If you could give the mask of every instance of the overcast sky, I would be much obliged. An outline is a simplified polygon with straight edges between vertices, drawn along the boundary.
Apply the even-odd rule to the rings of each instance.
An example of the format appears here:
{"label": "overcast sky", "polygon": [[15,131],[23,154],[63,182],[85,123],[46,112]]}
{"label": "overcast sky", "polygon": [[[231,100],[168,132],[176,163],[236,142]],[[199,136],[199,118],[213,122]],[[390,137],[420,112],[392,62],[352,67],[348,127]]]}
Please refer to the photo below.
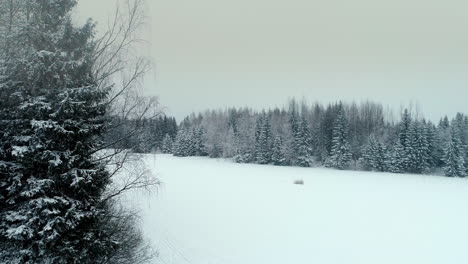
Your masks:
{"label": "overcast sky", "polygon": [[[144,83],[146,93],[159,96],[162,104],[168,108],[168,114],[174,115],[179,119],[193,111],[230,106],[271,107],[284,105],[290,96],[326,103],[340,99],[346,101],[371,99],[392,107],[396,110],[411,101],[418,102],[426,117],[436,119],[445,114],[452,116],[458,111],[468,113],[468,0],[444,0],[332,0],[326,1],[298,0],[149,0],[146,5],[148,26],[145,30],[144,37],[149,43],[148,52],[154,62],[154,67]],[[92,17],[103,24],[115,4],[115,0],[80,0],[77,11],[77,17]]]}

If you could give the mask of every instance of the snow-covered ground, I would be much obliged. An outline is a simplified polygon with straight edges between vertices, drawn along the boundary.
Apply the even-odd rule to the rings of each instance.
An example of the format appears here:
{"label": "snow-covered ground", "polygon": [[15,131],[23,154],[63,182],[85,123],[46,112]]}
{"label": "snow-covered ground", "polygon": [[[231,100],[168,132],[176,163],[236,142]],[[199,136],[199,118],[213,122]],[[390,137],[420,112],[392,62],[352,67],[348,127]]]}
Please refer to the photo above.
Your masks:
{"label": "snow-covered ground", "polygon": [[[280,167],[248,164],[236,164],[226,160],[202,158],[178,158],[167,155],[146,155],[147,162],[163,183],[154,194],[133,194],[133,198],[142,210],[143,223],[146,236],[151,238],[160,255],[155,263],[172,264],[255,264],[344,263],[348,264],[417,263],[468,263],[468,179],[431,176],[345,171],[317,168]],[[304,185],[294,185],[294,180],[304,179]]]}

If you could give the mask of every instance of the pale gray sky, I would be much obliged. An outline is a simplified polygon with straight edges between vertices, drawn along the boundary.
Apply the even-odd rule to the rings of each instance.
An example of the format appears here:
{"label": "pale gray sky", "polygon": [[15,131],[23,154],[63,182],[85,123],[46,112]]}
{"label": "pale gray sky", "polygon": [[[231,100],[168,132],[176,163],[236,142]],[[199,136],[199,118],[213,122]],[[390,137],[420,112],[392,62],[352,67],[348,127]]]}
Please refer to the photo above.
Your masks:
{"label": "pale gray sky", "polygon": [[[381,102],[398,110],[401,105],[414,101],[418,102],[427,118],[435,119],[446,114],[452,115],[458,111],[468,113],[468,11],[468,2],[460,0],[385,0],[332,0],[326,1],[304,0],[148,0],[146,4],[148,25],[143,36],[149,43],[148,52],[154,62],[154,70],[147,77],[144,85],[146,93],[159,96],[162,104],[168,107],[168,113],[174,115],[179,119],[193,111],[230,106],[272,107],[284,105],[288,97],[305,98],[310,101],[328,102],[341,99],[347,101],[369,99]],[[78,17],[91,17],[104,24],[117,0],[80,0],[77,12]]]}

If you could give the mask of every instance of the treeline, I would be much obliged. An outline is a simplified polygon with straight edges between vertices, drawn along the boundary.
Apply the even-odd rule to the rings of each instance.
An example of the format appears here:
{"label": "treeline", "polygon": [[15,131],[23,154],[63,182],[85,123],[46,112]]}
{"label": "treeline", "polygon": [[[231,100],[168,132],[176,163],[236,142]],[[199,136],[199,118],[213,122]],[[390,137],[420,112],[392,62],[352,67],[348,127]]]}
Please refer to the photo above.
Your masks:
{"label": "treeline", "polygon": [[[110,129],[106,136],[105,141],[109,144],[122,149],[129,149],[137,153],[147,153],[161,151],[170,152],[172,147],[172,143],[175,139],[177,134],[177,123],[175,118],[164,115],[153,118],[145,118],[131,119],[114,116],[110,118]],[[163,144],[170,144],[164,148],[163,149]],[[114,142],[117,138],[118,142]]]}
{"label": "treeline", "polygon": [[308,167],[315,166],[323,166],[341,169],[369,170],[400,173],[428,173],[442,171],[448,176],[458,176],[463,177],[468,174],[468,169],[465,163],[468,159],[468,117],[460,112],[451,121],[446,115],[436,125],[405,108],[399,120],[394,122],[381,104],[370,102],[345,104],[340,102],[324,106],[317,103],[309,105],[291,100],[286,108],[276,108],[272,110],[257,112],[247,108],[209,111],[197,115],[193,114],[184,119],[180,125],[174,143],[167,137],[164,144],[164,152],[170,152],[177,156],[206,155],[212,157],[233,158],[236,162]]}

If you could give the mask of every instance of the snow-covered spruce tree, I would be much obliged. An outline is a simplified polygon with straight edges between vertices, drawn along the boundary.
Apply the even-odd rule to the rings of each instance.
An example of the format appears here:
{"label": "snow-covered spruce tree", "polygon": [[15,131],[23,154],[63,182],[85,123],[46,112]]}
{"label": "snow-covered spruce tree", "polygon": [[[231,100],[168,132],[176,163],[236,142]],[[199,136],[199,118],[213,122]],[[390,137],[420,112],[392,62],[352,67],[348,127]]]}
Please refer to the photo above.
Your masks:
{"label": "snow-covered spruce tree", "polygon": [[243,111],[242,116],[238,121],[237,125],[237,129],[234,134],[235,154],[233,158],[235,162],[240,163],[246,163],[255,162],[255,126],[256,128],[255,121],[249,111]]}
{"label": "snow-covered spruce tree", "polygon": [[247,148],[238,148],[237,147],[235,156],[233,158],[235,162],[240,163],[249,163],[254,161],[254,157],[252,153],[255,151]]}
{"label": "snow-covered spruce tree", "polygon": [[208,151],[208,156],[211,158],[218,158],[223,156],[224,152],[224,150],[221,144],[217,142],[215,142]]}
{"label": "snow-covered spruce tree", "polygon": [[189,128],[186,134],[186,136],[183,143],[183,147],[185,154],[185,156],[195,156],[197,146],[196,145],[196,132],[194,128]]}
{"label": "snow-covered spruce tree", "polygon": [[451,126],[452,128],[457,130],[458,137],[460,141],[461,147],[461,154],[465,160],[468,160],[468,117],[461,113],[457,113],[455,117],[452,121]]}
{"label": "snow-covered spruce tree", "polygon": [[300,133],[299,129],[300,121],[300,117],[298,113],[297,106],[295,100],[291,100],[293,101],[290,101],[289,112],[289,117],[288,122],[289,120],[290,134],[292,140],[289,141],[290,144],[289,149],[291,150],[290,157],[289,157],[292,165],[296,165],[298,150],[299,143],[298,136]]}
{"label": "snow-covered spruce tree", "polygon": [[337,104],[332,104],[328,105],[325,111],[320,119],[319,133],[320,157],[319,157],[323,164],[329,156],[332,149],[333,132],[335,124],[335,121],[342,105],[341,103]]}
{"label": "snow-covered spruce tree", "polygon": [[436,127],[435,126],[435,125],[430,122],[428,122],[426,126],[426,136],[428,144],[428,149],[429,159],[427,162],[431,168],[435,168],[441,166],[443,162],[442,160],[443,154],[443,149],[440,137],[440,133]]}
{"label": "snow-covered spruce tree", "polygon": [[344,110],[341,104],[339,110],[336,120],[333,131],[332,146],[331,152],[325,163],[325,167],[332,167],[340,169],[344,169],[348,167],[351,159],[350,146],[348,142],[347,135],[347,122],[344,111]]}
{"label": "snow-covered spruce tree", "polygon": [[286,164],[286,161],[283,149],[283,145],[282,140],[280,136],[276,136],[273,143],[272,148],[271,162],[275,165],[282,166]]}
{"label": "snow-covered spruce tree", "polygon": [[408,155],[408,150],[409,146],[408,145],[411,140],[409,139],[411,130],[411,126],[413,122],[411,115],[408,110],[409,109],[405,109],[401,115],[401,120],[398,126],[398,135],[399,139],[393,150],[392,156],[395,159],[388,162],[393,163],[389,168],[390,168],[396,172],[406,172],[410,171],[410,163],[409,165],[410,158]]}
{"label": "snow-covered spruce tree", "polygon": [[[236,140],[237,128],[235,128],[231,125],[227,125],[231,127],[222,135],[222,136],[218,134],[216,140],[213,140],[212,146],[210,147],[207,146],[207,151],[210,157],[215,158],[220,157],[231,158],[236,155]],[[207,134],[207,142],[210,140]]]}
{"label": "snow-covered spruce tree", "polygon": [[189,153],[193,156],[204,156],[208,155],[205,144],[205,133],[203,128],[201,127],[197,127],[199,128],[193,128],[192,131],[191,153]]}
{"label": "snow-covered spruce tree", "polygon": [[447,115],[444,116],[444,117],[440,119],[438,126],[439,129],[448,129],[450,127],[450,123],[449,119]]}
{"label": "snow-covered spruce tree", "polygon": [[384,144],[376,140],[374,135],[371,135],[368,143],[366,147],[362,151],[362,157],[361,159],[364,164],[366,168],[373,170],[380,171],[387,171],[387,166],[386,162],[387,158],[387,153],[386,148]]}
{"label": "snow-covered spruce tree", "polygon": [[[11,36],[18,51],[2,61],[0,77],[0,263],[11,263],[125,263],[135,256],[130,248],[121,248],[125,242],[122,236],[133,234],[126,223],[116,221],[113,202],[103,194],[110,183],[110,175],[102,162],[93,158],[93,152],[101,146],[99,140],[106,124],[107,98],[108,90],[99,89],[92,71],[93,61],[93,24],[89,22],[82,27],[75,27],[71,21],[70,12],[77,2],[72,0],[33,0],[24,2],[28,14],[24,19],[24,25],[15,36]],[[136,239],[129,242],[138,245]],[[128,235],[127,239],[135,238]]]}
{"label": "snow-covered spruce tree", "polygon": [[452,121],[452,127],[455,127],[458,131],[460,141],[462,145],[467,145],[468,143],[468,139],[467,135],[468,129],[467,125],[468,126],[465,115],[462,113],[457,113],[455,117]]}
{"label": "snow-covered spruce tree", "polygon": [[252,145],[246,144],[246,140],[247,136],[239,134],[235,136],[235,154],[233,158],[235,162],[240,163],[250,163],[255,161],[255,157],[254,155],[255,149]]}
{"label": "snow-covered spruce tree", "polygon": [[466,176],[466,172],[465,161],[463,157],[461,140],[459,138],[458,132],[457,128],[453,127],[452,126],[450,135],[450,139],[444,151],[444,158],[443,156],[444,165],[443,169],[446,176],[451,177],[457,176],[462,177]]}
{"label": "snow-covered spruce tree", "polygon": [[189,150],[186,148],[190,145],[187,144],[189,135],[186,129],[179,129],[177,133],[176,137],[174,141],[172,152],[175,156],[181,156],[179,157],[189,156]]}
{"label": "snow-covered spruce tree", "polygon": [[290,104],[289,124],[292,138],[289,142],[290,146],[289,147],[292,151],[289,158],[291,164],[297,166],[308,167],[312,166],[313,162],[312,157],[312,146],[311,137],[307,120],[299,115],[296,102],[293,99]]}
{"label": "snow-covered spruce tree", "polygon": [[203,156],[207,155],[204,139],[204,133],[202,128],[188,127],[184,127],[178,131],[176,138],[174,142],[172,150],[174,155],[183,157],[188,156]]}
{"label": "snow-covered spruce tree", "polygon": [[172,153],[173,145],[173,141],[170,135],[168,134],[166,134],[163,139],[161,148],[161,152],[167,154],[168,154]]}
{"label": "snow-covered spruce tree", "polygon": [[390,172],[397,173],[401,173],[405,172],[407,162],[407,158],[406,153],[404,147],[400,143],[398,139],[397,141],[393,147],[387,151],[386,160],[386,166],[388,171]]}
{"label": "snow-covered spruce tree", "polygon": [[399,135],[400,143],[404,146],[402,147],[406,148],[410,131],[412,120],[411,114],[409,113],[408,109],[404,109],[404,111],[401,116],[401,120],[399,126]]}
{"label": "snow-covered spruce tree", "polygon": [[423,123],[419,121],[413,121],[410,125],[406,138],[406,148],[405,150],[408,163],[406,169],[408,172],[415,173],[422,173],[428,170],[429,166],[428,162],[430,158],[429,153],[429,145],[427,140],[427,136],[426,129]]}
{"label": "snow-covered spruce tree", "polygon": [[294,141],[295,157],[294,164],[303,167],[309,167],[313,165],[311,142],[311,138],[307,121],[305,118],[300,118],[298,126],[297,131],[294,135]]}
{"label": "snow-covered spruce tree", "polygon": [[271,159],[271,128],[270,119],[264,111],[258,118],[256,123],[255,140],[255,159],[256,163],[262,164],[266,164],[270,163]]}

